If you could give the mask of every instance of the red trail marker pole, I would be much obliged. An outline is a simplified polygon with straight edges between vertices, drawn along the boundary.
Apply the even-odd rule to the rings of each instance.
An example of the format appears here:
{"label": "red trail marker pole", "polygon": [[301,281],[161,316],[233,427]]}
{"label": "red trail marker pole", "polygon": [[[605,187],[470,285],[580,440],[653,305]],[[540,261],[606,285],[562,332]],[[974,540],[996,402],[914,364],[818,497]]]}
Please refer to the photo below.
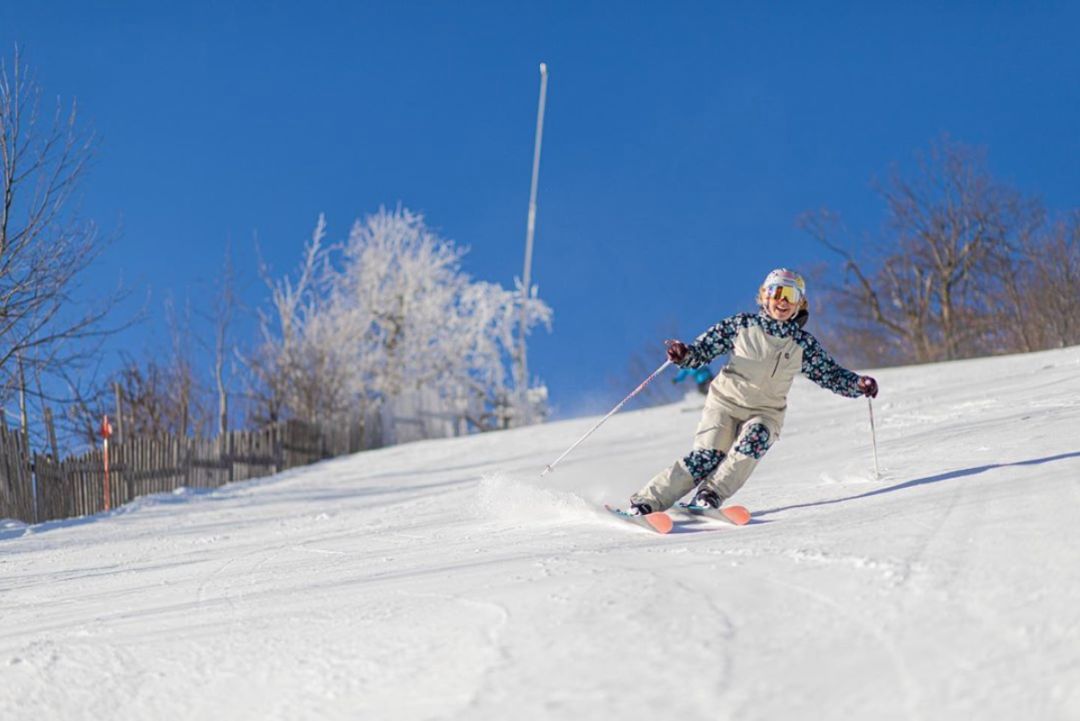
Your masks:
{"label": "red trail marker pole", "polygon": [[113,432],[113,430],[107,415],[104,415],[102,421],[100,432],[103,438],[103,454],[104,476],[103,495],[104,493],[104,510],[109,511],[111,507],[111,503],[109,467],[109,439]]}

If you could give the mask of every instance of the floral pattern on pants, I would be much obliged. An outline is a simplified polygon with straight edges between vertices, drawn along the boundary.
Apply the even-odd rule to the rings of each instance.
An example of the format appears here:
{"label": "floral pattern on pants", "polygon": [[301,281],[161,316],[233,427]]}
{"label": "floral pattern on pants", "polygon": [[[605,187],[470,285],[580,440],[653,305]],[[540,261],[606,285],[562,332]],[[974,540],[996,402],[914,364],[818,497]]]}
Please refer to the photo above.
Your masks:
{"label": "floral pattern on pants", "polygon": [[705,478],[714,471],[724,457],[723,453],[714,449],[696,449],[683,458],[683,462],[696,483],[700,483]]}
{"label": "floral pattern on pants", "polygon": [[757,460],[763,457],[771,444],[771,436],[767,427],[762,424],[754,424],[745,428],[738,442],[733,451]]}

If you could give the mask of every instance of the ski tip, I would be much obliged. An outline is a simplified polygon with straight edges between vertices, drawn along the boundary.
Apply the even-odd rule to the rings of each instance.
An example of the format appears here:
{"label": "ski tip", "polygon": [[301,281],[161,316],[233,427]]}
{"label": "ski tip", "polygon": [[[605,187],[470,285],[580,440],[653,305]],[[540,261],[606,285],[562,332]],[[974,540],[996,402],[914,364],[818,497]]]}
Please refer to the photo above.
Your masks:
{"label": "ski tip", "polygon": [[673,521],[669,515],[663,512],[656,512],[648,514],[644,517],[646,521],[653,529],[662,534],[667,534],[673,529]]}
{"label": "ski tip", "polygon": [[672,530],[674,523],[670,516],[666,513],[662,512],[651,513],[644,516],[632,516],[625,511],[607,504],[603,504],[605,509],[625,519],[640,525],[647,525],[653,530],[662,534],[667,534]]}
{"label": "ski tip", "polygon": [[721,512],[728,520],[737,525],[746,525],[751,520],[751,514],[748,509],[742,506],[735,505],[721,508]]}

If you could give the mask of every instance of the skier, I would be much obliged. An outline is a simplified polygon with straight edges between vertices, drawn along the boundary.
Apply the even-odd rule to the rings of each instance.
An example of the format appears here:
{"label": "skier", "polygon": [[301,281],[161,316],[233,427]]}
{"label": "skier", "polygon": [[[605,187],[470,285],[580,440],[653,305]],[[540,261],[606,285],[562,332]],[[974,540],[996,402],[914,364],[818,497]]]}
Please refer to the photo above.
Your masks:
{"label": "skier", "polygon": [[764,454],[779,437],[786,409],[786,399],[795,375],[800,371],[819,386],[848,397],[877,396],[878,384],[871,376],[860,376],[838,365],[813,336],[801,327],[806,321],[805,280],[797,273],[781,267],[768,273],[758,293],[759,313],[738,313],[715,324],[688,346],[680,341],[668,341],[667,357],[682,368],[698,368],[721,355],[730,354],[729,361],[712,382],[694,438],[692,452],[652,478],[646,486],[631,497],[630,513],[637,516],[665,510],[697,486],[692,505],[718,508],[740,489]]}
{"label": "skier", "polygon": [[681,368],[672,381],[673,385],[679,383],[688,377],[692,377],[700,393],[706,396],[710,385],[714,377],[712,372],[707,364],[696,368]]}

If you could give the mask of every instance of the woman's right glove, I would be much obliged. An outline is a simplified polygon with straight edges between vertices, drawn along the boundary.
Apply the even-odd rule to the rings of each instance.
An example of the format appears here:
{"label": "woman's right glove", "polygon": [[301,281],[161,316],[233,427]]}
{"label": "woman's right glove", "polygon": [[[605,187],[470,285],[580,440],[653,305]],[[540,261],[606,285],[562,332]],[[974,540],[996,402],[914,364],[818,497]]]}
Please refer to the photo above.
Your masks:
{"label": "woman's right glove", "polygon": [[669,360],[678,365],[682,364],[689,352],[688,346],[680,341],[676,340],[669,340],[664,342],[667,344],[667,356]]}
{"label": "woman's right glove", "polygon": [[878,385],[875,379],[869,376],[860,376],[857,382],[858,390],[863,394],[871,398],[875,398],[878,393]]}

